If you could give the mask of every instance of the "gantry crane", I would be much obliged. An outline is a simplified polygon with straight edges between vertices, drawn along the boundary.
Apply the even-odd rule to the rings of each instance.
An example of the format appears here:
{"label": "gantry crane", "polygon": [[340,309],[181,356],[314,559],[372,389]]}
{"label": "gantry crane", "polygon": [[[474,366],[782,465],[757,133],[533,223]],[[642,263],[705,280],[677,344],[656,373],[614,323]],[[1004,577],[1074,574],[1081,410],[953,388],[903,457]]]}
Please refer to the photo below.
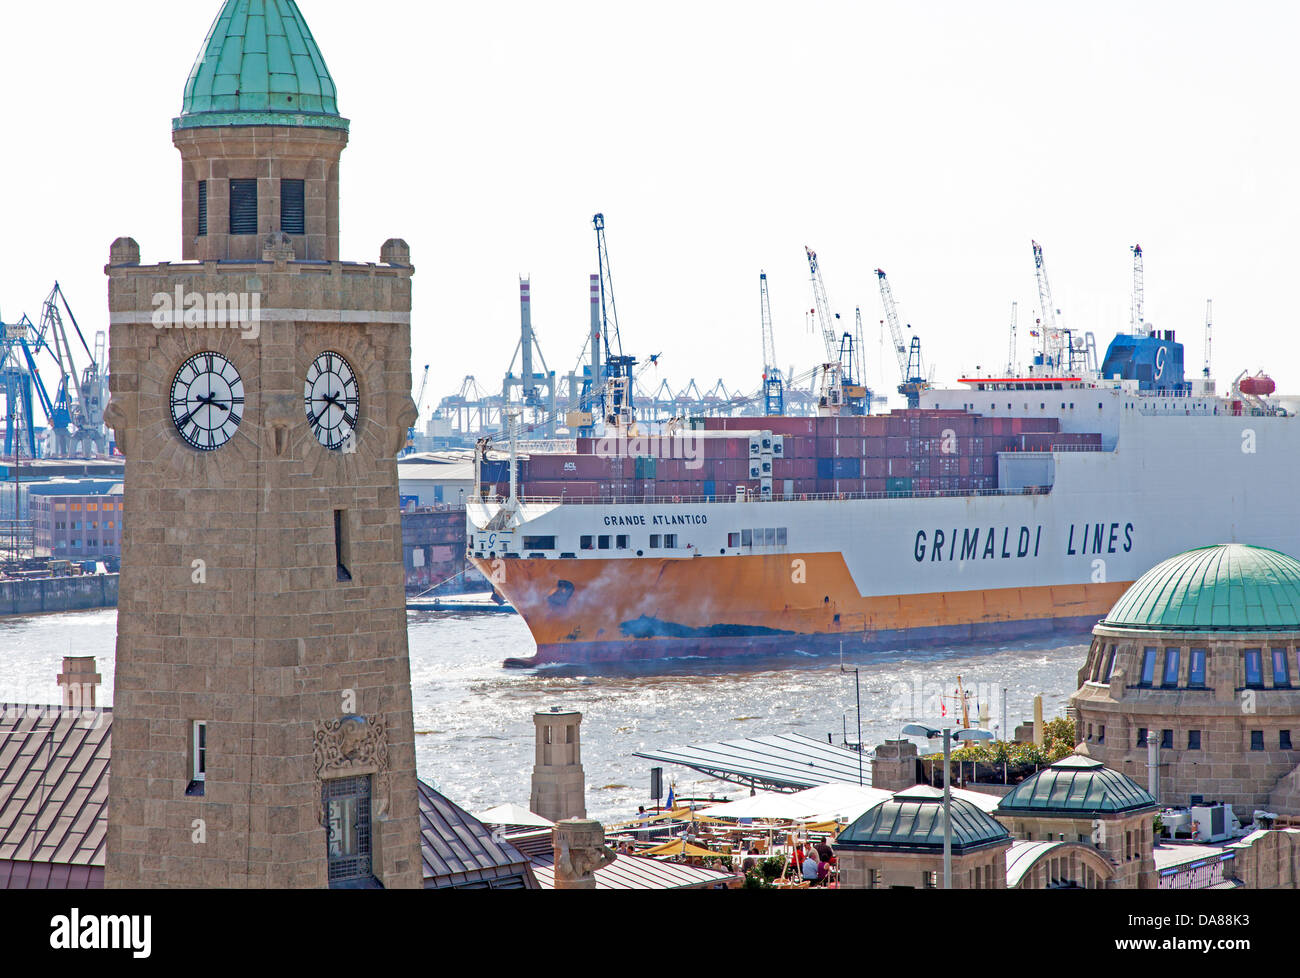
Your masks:
{"label": "gantry crane", "polygon": [[902,377],[898,392],[906,397],[909,408],[919,408],[920,394],[931,386],[922,373],[921,342],[919,336],[913,335],[909,341],[905,340],[892,291],[885,272],[878,268],[876,272],[879,282],[883,307]]}
{"label": "gantry crane", "polygon": [[774,339],[767,278],[765,272],[760,271],[760,311],[762,334],[763,358],[763,390],[765,416],[782,416],[784,412],[784,396],[782,372],[777,365],[774,347]]}

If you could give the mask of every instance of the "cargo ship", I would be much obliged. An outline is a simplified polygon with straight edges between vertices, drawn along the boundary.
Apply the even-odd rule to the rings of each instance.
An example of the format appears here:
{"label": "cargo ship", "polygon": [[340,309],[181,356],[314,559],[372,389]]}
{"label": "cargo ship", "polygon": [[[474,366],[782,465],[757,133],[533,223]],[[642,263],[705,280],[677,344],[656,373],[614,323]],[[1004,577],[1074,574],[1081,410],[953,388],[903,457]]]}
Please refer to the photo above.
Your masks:
{"label": "cargo ship", "polygon": [[903,649],[942,644],[998,642],[1066,632],[1084,635],[1143,571],[1178,551],[1213,543],[1244,542],[1300,554],[1300,524],[1293,481],[1300,452],[1300,425],[1264,375],[1241,376],[1221,395],[1211,379],[1184,377],[1183,350],[1172,332],[1116,335],[1102,363],[1086,369],[1060,369],[1075,359],[1038,356],[1023,376],[967,376],[951,388],[925,388],[917,408],[863,417],[838,413],[834,388],[822,395],[822,416],[704,418],[639,438],[633,426],[612,426],[610,438],[579,439],[576,454],[533,457],[487,474],[467,509],[469,558],[524,617],[537,644],[536,657],[511,663],[621,662],[675,657]]}

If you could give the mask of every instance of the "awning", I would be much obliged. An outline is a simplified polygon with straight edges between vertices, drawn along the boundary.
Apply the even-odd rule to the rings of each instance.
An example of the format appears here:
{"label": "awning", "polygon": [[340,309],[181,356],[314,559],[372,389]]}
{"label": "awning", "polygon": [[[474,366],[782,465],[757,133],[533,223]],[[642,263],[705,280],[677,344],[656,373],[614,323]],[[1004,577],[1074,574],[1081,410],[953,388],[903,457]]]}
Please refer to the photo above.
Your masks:
{"label": "awning", "polygon": [[680,856],[717,857],[722,854],[692,844],[683,839],[679,839],[640,852],[639,855],[648,856],[661,856],[665,855]]}
{"label": "awning", "polygon": [[892,796],[890,792],[854,784],[830,783],[792,793],[778,792],[765,792],[733,802],[704,808],[700,814],[720,818],[756,818],[827,822],[837,821],[851,822],[864,812]]}
{"label": "awning", "polygon": [[483,824],[497,826],[546,827],[554,826],[554,822],[532,812],[523,806],[512,803],[506,803],[475,815]]}
{"label": "awning", "polygon": [[635,756],[654,761],[685,766],[715,778],[748,786],[790,791],[832,783],[870,784],[870,758],[858,752],[799,734],[791,733],[724,742],[635,752]]}

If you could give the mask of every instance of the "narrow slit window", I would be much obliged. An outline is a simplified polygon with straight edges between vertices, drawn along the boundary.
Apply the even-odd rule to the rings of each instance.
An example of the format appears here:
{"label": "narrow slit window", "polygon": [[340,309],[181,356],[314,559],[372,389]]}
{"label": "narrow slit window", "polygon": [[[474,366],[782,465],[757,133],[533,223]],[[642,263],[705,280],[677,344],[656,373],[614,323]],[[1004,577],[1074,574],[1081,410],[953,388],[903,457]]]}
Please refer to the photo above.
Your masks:
{"label": "narrow slit window", "polygon": [[281,179],[280,214],[281,230],[287,234],[305,234],[305,181],[300,179]]}
{"label": "narrow slit window", "polygon": [[229,210],[230,214],[229,231],[230,235],[252,235],[258,232],[258,181],[254,179],[230,179],[229,184]]}
{"label": "narrow slit window", "polygon": [[207,738],[206,733],[207,722],[196,720],[191,723],[190,746],[190,780],[185,792],[186,796],[200,796],[205,794]]}
{"label": "narrow slit window", "polygon": [[341,582],[348,582],[353,579],[349,569],[350,561],[350,550],[349,527],[346,510],[334,510],[334,529],[337,572],[337,580]]}
{"label": "narrow slit window", "polygon": [[201,179],[198,183],[197,204],[197,236],[206,236],[208,232],[207,197],[207,181]]}

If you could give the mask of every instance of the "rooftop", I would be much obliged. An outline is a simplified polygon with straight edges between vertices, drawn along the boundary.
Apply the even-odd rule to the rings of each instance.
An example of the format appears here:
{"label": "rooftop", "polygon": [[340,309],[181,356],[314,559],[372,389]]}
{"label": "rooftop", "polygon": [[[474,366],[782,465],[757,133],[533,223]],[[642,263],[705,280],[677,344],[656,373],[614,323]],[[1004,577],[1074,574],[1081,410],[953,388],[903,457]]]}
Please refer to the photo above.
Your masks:
{"label": "rooftop", "polygon": [[1149,793],[1128,776],[1105,767],[1097,760],[1077,755],[1072,755],[1029,777],[1004,797],[995,810],[997,814],[1014,813],[1055,814],[1067,817],[1082,817],[1119,814],[1157,808],[1155,801]]}
{"label": "rooftop", "polygon": [[111,710],[84,712],[51,706],[4,705],[0,707],[0,888],[81,888],[102,886],[105,846],[111,738]]}
{"label": "rooftop", "polygon": [[1150,630],[1203,631],[1300,631],[1300,560],[1271,549],[1235,543],[1207,547],[1185,552],[1156,565],[1128,588],[1103,621],[1101,625]]}
{"label": "rooftop", "polygon": [[173,121],[174,129],[214,126],[274,125],[348,130],[348,121],[339,116],[335,86],[318,46],[294,0],[226,0],[212,26],[186,82],[181,115]]}

